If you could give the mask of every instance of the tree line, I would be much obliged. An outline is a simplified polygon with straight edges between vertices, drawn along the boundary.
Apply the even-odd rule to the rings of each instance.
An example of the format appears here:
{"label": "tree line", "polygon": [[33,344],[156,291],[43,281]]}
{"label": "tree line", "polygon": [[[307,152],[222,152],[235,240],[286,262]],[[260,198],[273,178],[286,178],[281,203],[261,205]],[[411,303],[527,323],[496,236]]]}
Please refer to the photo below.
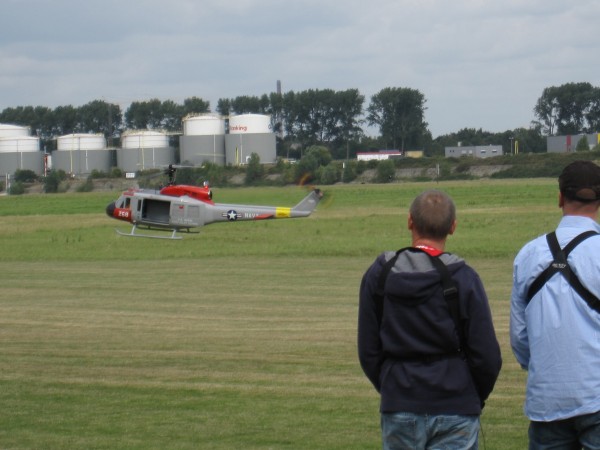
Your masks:
{"label": "tree line", "polygon": [[544,89],[534,108],[534,112],[537,120],[533,123],[546,135],[568,135],[584,133],[588,134],[600,131],[600,88],[594,86],[587,82],[569,83],[557,87],[553,86]]}
{"label": "tree line", "polygon": [[[365,108],[365,97],[356,89],[337,91],[330,89],[313,89],[297,92],[275,93],[218,100],[215,112],[222,115],[253,113],[270,115],[272,128],[278,138],[278,155],[296,157],[302,156],[303,150],[315,145],[327,146],[335,160],[353,158],[357,152],[383,149],[424,150],[426,156],[443,155],[445,146],[468,145],[502,145],[506,152],[513,152],[517,141],[520,152],[546,152],[545,135],[591,133],[600,130],[600,89],[588,83],[569,83],[545,88],[533,109],[535,119],[529,128],[520,128],[498,133],[487,132],[481,129],[464,128],[456,132],[433,138],[425,120],[426,98],[419,90],[403,87],[386,87],[373,96]],[[124,112],[119,105],[97,99],[77,108],[71,105],[50,108],[41,106],[22,106],[5,108],[0,114],[0,122],[28,126],[41,140],[44,147],[51,151],[53,139],[59,136],[74,133],[103,133],[111,146],[125,129],[159,129],[171,132],[180,132],[183,118],[188,115],[212,112],[209,102],[197,97],[189,97],[180,104],[170,100],[163,101],[156,99],[132,102]],[[380,134],[375,137],[365,136],[364,125],[377,128]]]}

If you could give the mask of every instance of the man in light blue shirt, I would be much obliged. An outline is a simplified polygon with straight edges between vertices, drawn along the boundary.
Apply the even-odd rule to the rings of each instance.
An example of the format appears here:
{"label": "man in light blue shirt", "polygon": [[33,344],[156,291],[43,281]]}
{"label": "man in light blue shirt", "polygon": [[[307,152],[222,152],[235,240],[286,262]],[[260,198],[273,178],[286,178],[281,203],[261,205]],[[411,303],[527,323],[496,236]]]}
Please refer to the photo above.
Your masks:
{"label": "man in light blue shirt", "polygon": [[[600,203],[600,167],[588,161],[577,161],[565,167],[559,178],[559,206],[564,214],[554,234],[559,244],[554,246],[555,258],[550,247],[552,239],[545,236],[538,237],[524,246],[515,258],[511,302],[510,329],[511,346],[518,362],[528,373],[525,406],[525,413],[531,421],[529,429],[529,446],[530,450],[551,449],[600,449],[600,300],[600,235],[592,233],[570,251],[565,248],[574,238],[586,231],[600,233],[600,227],[597,222]],[[548,266],[547,276],[536,280]],[[567,254],[566,259],[560,259],[561,249]],[[571,267],[571,275],[565,274]],[[575,287],[578,279],[581,286]]]}

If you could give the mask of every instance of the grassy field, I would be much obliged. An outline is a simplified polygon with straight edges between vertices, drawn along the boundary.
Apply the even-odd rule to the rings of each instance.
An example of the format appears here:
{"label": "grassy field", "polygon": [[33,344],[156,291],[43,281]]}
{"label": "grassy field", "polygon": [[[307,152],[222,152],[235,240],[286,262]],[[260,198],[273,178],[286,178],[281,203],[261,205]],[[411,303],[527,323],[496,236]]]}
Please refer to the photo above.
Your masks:
{"label": "grassy field", "polygon": [[[378,396],[361,372],[356,355],[357,290],[363,273],[379,252],[409,245],[406,210],[416,194],[430,187],[447,190],[457,203],[459,225],[446,250],[460,254],[479,272],[488,291],[504,359],[503,371],[482,416],[483,449],[525,449],[527,422],[522,413],[525,376],[514,361],[507,338],[512,261],[522,243],[553,228],[560,218],[555,179],[336,186],[326,188],[327,196],[312,216],[306,219],[210,225],[180,241],[133,239],[115,235],[115,226],[127,231],[127,226],[105,216],[104,208],[118,193],[31,195],[0,198],[0,337],[0,448],[21,449],[375,449],[380,448]],[[215,189],[216,201],[292,206],[306,194],[301,188],[251,188],[243,189]]]}

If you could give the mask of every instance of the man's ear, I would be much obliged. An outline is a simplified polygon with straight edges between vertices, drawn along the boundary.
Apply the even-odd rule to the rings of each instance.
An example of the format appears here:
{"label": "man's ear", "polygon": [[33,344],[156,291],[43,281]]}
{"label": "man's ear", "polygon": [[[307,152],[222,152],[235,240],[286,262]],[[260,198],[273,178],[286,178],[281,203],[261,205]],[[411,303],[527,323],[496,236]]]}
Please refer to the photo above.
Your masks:
{"label": "man's ear", "polygon": [[457,223],[456,219],[455,219],[452,224],[450,230],[448,234],[450,235],[454,234],[457,224]]}
{"label": "man's ear", "polygon": [[563,194],[559,191],[558,200],[558,204],[559,208],[562,208],[564,205],[564,198]]}
{"label": "man's ear", "polygon": [[411,214],[409,212],[408,217],[407,225],[408,229],[412,231],[414,226],[414,225]]}

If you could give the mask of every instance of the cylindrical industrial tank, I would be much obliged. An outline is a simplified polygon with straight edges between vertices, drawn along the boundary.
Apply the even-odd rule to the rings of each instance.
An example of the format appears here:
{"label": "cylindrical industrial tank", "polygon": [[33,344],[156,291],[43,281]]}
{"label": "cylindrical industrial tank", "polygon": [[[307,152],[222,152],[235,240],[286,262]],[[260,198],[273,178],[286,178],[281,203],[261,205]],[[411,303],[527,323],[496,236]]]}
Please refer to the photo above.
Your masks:
{"label": "cylindrical industrial tank", "polygon": [[180,150],[180,159],[182,163],[197,165],[201,165],[206,162],[209,162],[220,165],[225,165],[225,119],[219,115],[211,114],[204,114],[200,115],[189,116],[183,119],[183,126],[184,134],[179,138]]}
{"label": "cylindrical industrial tank", "polygon": [[117,164],[120,169],[128,173],[143,170],[158,168],[162,168],[171,164],[175,163],[175,152],[174,148],[169,146],[169,140],[168,135],[162,132],[150,130],[134,130],[123,133],[121,140],[121,149],[117,149]]}
{"label": "cylindrical industrial tank", "polygon": [[101,150],[106,148],[106,140],[103,134],[69,134],[57,138],[57,150],[61,151],[64,150]]}
{"label": "cylindrical industrial tank", "polygon": [[161,148],[168,147],[169,142],[166,134],[161,132],[149,130],[142,130],[138,131],[129,131],[124,133],[122,137],[122,148],[133,148],[137,149],[142,148]]}
{"label": "cylindrical industrial tank", "polygon": [[233,134],[250,133],[254,134],[271,133],[270,115],[250,114],[242,114],[238,115],[230,116],[229,121],[229,133]]}
{"label": "cylindrical industrial tank", "polygon": [[13,136],[9,137],[0,137],[0,175],[13,174],[18,170],[30,170],[40,176],[43,172],[43,154],[39,149],[39,138],[30,136]]}
{"label": "cylindrical industrial tank", "polygon": [[20,136],[0,137],[0,153],[17,152],[30,152],[39,151],[39,138],[30,136],[24,135]]}
{"label": "cylindrical industrial tank", "polygon": [[271,129],[270,120],[270,116],[257,114],[243,114],[229,117],[229,134],[225,137],[226,157],[226,163],[235,165],[246,164],[253,153],[257,154],[261,163],[274,163],[276,160],[276,138]]}
{"label": "cylindrical industrial tank", "polygon": [[202,136],[209,135],[225,135],[225,120],[221,116],[213,114],[204,114],[200,115],[187,116],[183,120],[183,129],[184,135],[190,136],[194,136],[198,135]]}
{"label": "cylindrical industrial tank", "polygon": [[87,175],[95,171],[106,173],[110,171],[112,158],[111,151],[106,148],[106,140],[103,134],[99,133],[97,134],[76,133],[61,136],[57,138],[57,150],[53,152],[52,159],[52,165],[54,169],[61,170],[74,175]]}
{"label": "cylindrical industrial tank", "polygon": [[30,135],[30,131],[29,127],[20,126],[16,125],[8,124],[0,124],[0,137],[28,136]]}

